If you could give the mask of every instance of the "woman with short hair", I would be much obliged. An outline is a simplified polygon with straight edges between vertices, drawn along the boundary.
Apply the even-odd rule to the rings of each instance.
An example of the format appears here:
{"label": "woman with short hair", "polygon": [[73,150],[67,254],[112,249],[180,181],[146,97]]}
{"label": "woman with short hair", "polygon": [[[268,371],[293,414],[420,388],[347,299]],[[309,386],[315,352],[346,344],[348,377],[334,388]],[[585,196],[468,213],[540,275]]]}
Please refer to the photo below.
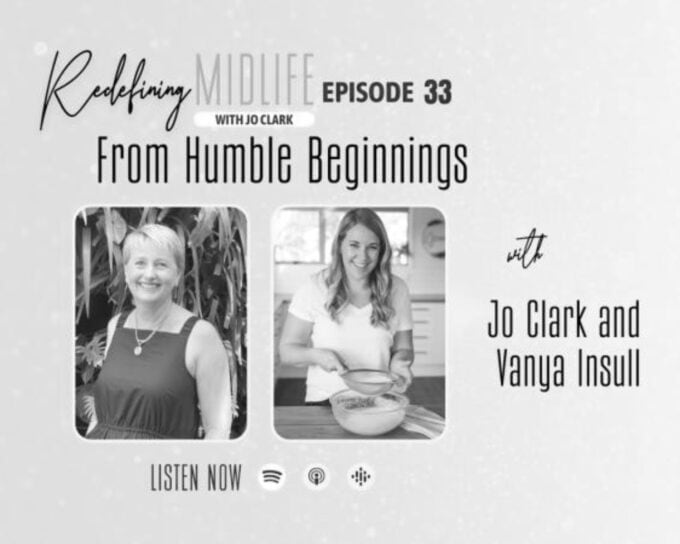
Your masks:
{"label": "woman with short hair", "polygon": [[87,437],[95,439],[198,439],[199,427],[203,427],[206,439],[228,439],[231,425],[230,379],[227,353],[218,333],[210,323],[200,319],[173,301],[176,290],[183,278],[185,249],[174,231],[165,225],[149,224],[127,234],[123,247],[125,280],[135,306],[113,317],[108,324],[106,354],[100,374],[93,388],[96,415],[91,422]]}

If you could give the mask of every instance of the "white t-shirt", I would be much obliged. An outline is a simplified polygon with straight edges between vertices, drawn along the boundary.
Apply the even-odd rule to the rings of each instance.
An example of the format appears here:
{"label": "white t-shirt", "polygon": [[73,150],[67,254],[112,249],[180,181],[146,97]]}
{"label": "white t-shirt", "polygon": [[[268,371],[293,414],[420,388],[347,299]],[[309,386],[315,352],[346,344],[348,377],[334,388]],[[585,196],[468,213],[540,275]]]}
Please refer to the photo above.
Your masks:
{"label": "white t-shirt", "polygon": [[[392,276],[392,287],[391,304],[395,312],[388,323],[389,327],[371,325],[372,304],[359,308],[349,303],[338,315],[338,322],[332,320],[325,307],[328,295],[328,290],[320,274],[316,274],[295,293],[288,311],[297,318],[313,323],[311,339],[313,347],[334,350],[349,369],[364,368],[388,370],[394,334],[399,331],[413,330],[409,292],[405,282],[396,276]],[[347,387],[336,372],[328,372],[317,365],[308,367],[306,395],[306,402],[315,402],[324,400],[334,393]]]}

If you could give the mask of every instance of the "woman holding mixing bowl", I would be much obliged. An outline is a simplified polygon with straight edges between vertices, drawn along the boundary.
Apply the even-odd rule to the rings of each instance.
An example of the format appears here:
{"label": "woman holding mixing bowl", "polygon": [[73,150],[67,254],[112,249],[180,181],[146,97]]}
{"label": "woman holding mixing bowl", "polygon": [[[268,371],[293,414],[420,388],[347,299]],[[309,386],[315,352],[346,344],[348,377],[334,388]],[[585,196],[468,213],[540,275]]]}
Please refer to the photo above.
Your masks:
{"label": "woman holding mixing bowl", "polygon": [[227,354],[218,333],[210,323],[199,319],[173,301],[173,294],[183,277],[185,248],[173,230],[163,225],[149,224],[127,234],[123,247],[125,280],[132,297],[134,308],[114,316],[108,324],[106,355],[101,372],[93,388],[96,415],[91,422],[87,437],[94,439],[198,439],[199,425],[203,426],[206,439],[228,439],[231,425],[230,381]]}
{"label": "woman holding mixing bowl", "polygon": [[308,404],[326,401],[334,393],[347,387],[339,375],[352,369],[369,369],[390,371],[399,378],[393,390],[403,391],[410,385],[412,378],[411,367],[414,358],[410,298],[405,282],[391,273],[392,251],[383,222],[374,211],[364,208],[351,209],[342,219],[332,245],[332,260],[328,267],[312,277],[294,296],[289,308],[280,343],[280,355],[282,363],[308,367],[305,399]]}

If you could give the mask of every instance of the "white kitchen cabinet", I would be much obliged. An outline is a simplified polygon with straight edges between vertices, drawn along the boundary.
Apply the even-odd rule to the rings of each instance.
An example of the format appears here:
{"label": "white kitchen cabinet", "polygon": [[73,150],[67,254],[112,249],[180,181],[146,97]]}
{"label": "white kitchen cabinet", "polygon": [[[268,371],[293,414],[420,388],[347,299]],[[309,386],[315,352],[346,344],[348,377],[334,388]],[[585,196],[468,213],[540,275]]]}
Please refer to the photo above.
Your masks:
{"label": "white kitchen cabinet", "polygon": [[412,306],[413,329],[415,360],[412,369],[415,376],[443,376],[445,372],[445,340],[446,336],[445,325],[445,305],[443,301],[413,301]]}

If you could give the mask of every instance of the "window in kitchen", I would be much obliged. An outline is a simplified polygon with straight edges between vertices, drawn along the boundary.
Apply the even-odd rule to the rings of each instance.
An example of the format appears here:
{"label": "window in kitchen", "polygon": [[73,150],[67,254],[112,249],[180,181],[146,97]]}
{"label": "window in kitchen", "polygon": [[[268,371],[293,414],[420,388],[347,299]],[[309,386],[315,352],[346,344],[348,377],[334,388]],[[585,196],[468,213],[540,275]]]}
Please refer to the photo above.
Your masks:
{"label": "window in kitchen", "polygon": [[[329,264],[331,257],[331,247],[338,225],[348,208],[289,208],[279,211],[274,220],[275,263],[300,264]],[[391,208],[376,210],[385,225],[393,252],[393,264],[408,265],[409,251],[408,244],[409,214],[407,209]]]}

